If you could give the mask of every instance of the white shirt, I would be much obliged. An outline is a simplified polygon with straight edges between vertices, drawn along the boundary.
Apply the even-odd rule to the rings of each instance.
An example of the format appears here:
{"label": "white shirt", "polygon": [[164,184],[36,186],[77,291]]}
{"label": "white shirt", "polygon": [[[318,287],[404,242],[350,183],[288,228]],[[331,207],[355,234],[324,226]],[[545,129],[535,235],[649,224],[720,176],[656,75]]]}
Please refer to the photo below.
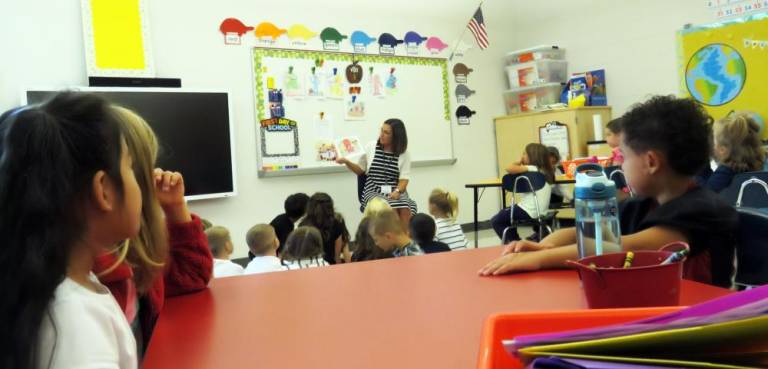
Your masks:
{"label": "white shirt", "polygon": [[323,259],[322,255],[315,258],[309,258],[298,260],[289,261],[285,260],[281,261],[283,265],[286,270],[294,270],[308,268],[320,267],[330,265]]}
{"label": "white shirt", "polygon": [[[549,183],[545,183],[541,189],[535,192],[535,198],[533,193],[527,193],[521,194],[521,200],[515,203],[526,212],[531,218],[535,218],[537,213],[536,210],[536,200],[538,200],[539,210],[539,214],[542,216],[548,212],[552,187]],[[529,172],[539,172],[537,166],[526,166]]]}
{"label": "white shirt", "polygon": [[135,339],[123,312],[107,288],[100,284],[92,272],[89,279],[99,286],[100,292],[94,292],[68,278],[64,279],[56,289],[41,326],[39,368],[83,368],[116,369],[133,369],[138,367],[137,350]]}
{"label": "white shirt", "polygon": [[230,260],[220,259],[214,259],[213,274],[214,278],[218,278],[236,276],[242,275],[244,271],[243,267],[235,263]]}
{"label": "white shirt", "polygon": [[[377,141],[374,141],[367,144],[365,148],[365,154],[357,158],[357,164],[367,173],[374,159],[376,149]],[[410,153],[407,151],[398,156],[399,179],[410,179],[411,163]]]}
{"label": "white shirt", "polygon": [[244,271],[244,275],[272,272],[285,270],[282,265],[279,258],[275,256],[258,256],[249,262]]}
{"label": "white shirt", "polygon": [[468,244],[468,241],[460,226],[448,218],[435,218],[436,228],[436,240],[447,244],[451,249],[451,250],[467,248]]}
{"label": "white shirt", "polygon": [[[553,186],[552,193],[562,197],[564,202],[571,202],[573,195],[572,191],[569,191],[568,185],[564,184],[558,184]],[[566,175],[558,168],[556,168],[555,176],[561,176]]]}

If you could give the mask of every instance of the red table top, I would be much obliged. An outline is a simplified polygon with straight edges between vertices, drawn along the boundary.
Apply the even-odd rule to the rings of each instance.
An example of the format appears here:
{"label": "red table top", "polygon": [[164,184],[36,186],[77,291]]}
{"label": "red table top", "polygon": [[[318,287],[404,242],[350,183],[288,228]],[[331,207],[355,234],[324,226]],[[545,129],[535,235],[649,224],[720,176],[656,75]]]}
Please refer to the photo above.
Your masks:
{"label": "red table top", "polygon": [[[480,267],[500,253],[500,248],[494,247],[310,269],[219,279],[212,282],[209,289],[199,293],[168,299],[157,324],[144,361],[144,369],[177,368],[327,368],[332,369],[419,368],[473,368],[476,363],[483,320],[492,313],[586,309],[586,302],[581,290],[577,272],[569,270],[517,274],[501,277],[479,277],[475,274]],[[728,294],[727,290],[683,280],[681,305],[690,305]]]}

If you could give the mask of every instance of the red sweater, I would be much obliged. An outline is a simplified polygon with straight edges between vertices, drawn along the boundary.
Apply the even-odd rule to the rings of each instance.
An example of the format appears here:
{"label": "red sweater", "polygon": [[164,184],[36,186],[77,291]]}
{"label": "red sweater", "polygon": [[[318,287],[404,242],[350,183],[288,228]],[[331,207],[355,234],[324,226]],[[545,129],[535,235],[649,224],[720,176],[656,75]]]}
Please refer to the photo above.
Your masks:
{"label": "red sweater", "polygon": [[[142,306],[138,316],[140,320],[144,342],[148,342],[155,322],[163,306],[165,297],[170,297],[189,293],[205,289],[212,276],[213,259],[199,217],[193,214],[191,222],[173,224],[167,223],[169,238],[169,257],[166,263],[162,278],[158,277],[144,297],[148,303]],[[133,273],[131,267],[127,263],[123,263],[110,273],[99,277],[100,282],[108,287],[124,312],[126,311],[129,290],[136,290],[129,287]],[[116,258],[115,254],[106,254],[96,259],[93,272],[97,274],[113,265]]]}

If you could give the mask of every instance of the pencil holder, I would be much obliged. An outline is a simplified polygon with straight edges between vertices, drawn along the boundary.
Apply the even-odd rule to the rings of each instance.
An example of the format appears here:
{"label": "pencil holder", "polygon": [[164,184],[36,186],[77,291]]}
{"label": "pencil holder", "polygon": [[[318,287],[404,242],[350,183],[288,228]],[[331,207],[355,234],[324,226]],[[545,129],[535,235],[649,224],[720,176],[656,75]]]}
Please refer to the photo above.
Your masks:
{"label": "pencil holder", "polygon": [[678,251],[690,248],[686,243],[676,242],[663,247],[658,251],[636,251],[629,267],[624,269],[627,253],[613,253],[587,257],[576,261],[565,262],[578,270],[589,308],[607,308],[673,306],[679,304],[680,288],[685,257],[669,264],[661,264]]}

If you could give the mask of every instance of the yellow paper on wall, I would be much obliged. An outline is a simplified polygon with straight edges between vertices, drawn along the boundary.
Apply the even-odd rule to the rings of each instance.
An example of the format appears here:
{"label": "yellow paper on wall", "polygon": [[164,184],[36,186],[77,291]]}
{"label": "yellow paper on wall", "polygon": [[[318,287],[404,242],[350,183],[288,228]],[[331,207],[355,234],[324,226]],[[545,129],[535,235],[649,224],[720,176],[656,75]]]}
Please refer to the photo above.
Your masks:
{"label": "yellow paper on wall", "polygon": [[117,69],[142,70],[146,68],[145,61],[145,55],[141,13],[140,8],[140,0],[90,0],[95,58],[95,64],[100,69]]}

